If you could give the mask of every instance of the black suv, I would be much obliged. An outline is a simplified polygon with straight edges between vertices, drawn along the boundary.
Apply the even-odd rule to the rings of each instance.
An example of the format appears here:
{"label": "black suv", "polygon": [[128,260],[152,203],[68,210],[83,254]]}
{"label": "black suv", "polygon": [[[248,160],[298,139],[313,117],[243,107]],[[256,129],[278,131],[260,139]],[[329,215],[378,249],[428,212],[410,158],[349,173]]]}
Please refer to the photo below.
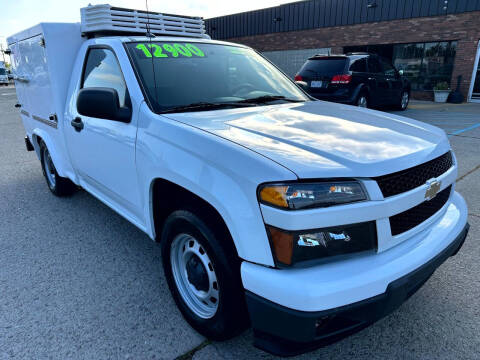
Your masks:
{"label": "black suv", "polygon": [[387,105],[392,105],[401,111],[407,108],[410,96],[410,83],[388,60],[373,54],[363,53],[350,53],[345,55],[333,55],[329,56],[317,55],[308,59],[295,77],[295,82],[312,96],[318,99],[366,107],[375,107]]}

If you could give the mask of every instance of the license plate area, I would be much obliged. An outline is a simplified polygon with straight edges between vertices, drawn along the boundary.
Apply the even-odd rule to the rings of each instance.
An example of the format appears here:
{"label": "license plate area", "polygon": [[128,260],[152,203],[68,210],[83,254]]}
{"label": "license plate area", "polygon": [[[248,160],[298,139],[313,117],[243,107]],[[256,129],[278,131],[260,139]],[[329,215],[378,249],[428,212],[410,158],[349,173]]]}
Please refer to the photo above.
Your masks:
{"label": "license plate area", "polygon": [[319,88],[323,87],[324,82],[322,81],[311,81],[311,87],[314,88]]}

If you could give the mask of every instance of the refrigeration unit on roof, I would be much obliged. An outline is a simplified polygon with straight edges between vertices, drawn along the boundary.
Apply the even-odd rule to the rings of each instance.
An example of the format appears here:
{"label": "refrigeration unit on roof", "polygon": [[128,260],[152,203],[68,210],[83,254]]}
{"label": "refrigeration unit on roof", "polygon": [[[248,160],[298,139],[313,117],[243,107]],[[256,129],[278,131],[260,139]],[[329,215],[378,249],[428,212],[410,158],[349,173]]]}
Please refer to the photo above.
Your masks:
{"label": "refrigeration unit on roof", "polygon": [[81,9],[81,28],[82,34],[91,37],[98,35],[131,34],[139,34],[144,35],[149,32],[155,35],[163,35],[202,38],[210,38],[205,31],[205,27],[203,18],[169,14],[138,10],[114,7],[108,4],[90,6]]}

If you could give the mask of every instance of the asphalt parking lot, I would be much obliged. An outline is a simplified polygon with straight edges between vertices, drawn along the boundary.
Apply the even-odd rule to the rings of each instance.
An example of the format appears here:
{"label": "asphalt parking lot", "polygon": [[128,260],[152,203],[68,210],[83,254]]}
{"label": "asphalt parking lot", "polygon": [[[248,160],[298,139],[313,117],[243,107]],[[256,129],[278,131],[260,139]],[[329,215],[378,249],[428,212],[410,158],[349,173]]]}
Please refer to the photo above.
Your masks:
{"label": "asphalt parking lot", "polygon": [[[14,87],[0,87],[0,226],[0,359],[18,358],[23,359],[174,359],[269,359],[273,357],[251,346],[251,330],[232,340],[220,343],[210,343],[190,328],[181,316],[169,294],[161,267],[160,248],[138,229],[84,191],[77,192],[73,197],[60,199],[50,194],[41,172],[40,164],[33,152],[26,152],[23,140],[24,132],[17,109],[13,106],[16,101]],[[480,346],[480,242],[480,105],[440,105],[415,101],[403,115],[408,116],[440,126],[448,132],[459,162],[459,179],[457,187],[469,204],[471,230],[464,246],[458,255],[444,263],[423,287],[394,313],[359,333],[330,346],[302,356],[297,359],[478,359]]]}

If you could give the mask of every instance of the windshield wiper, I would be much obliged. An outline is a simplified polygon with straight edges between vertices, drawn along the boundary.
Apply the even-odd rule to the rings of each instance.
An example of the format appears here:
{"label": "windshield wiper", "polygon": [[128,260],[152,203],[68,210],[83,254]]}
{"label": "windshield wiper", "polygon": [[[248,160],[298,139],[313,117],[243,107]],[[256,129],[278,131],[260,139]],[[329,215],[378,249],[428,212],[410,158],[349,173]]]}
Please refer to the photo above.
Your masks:
{"label": "windshield wiper", "polygon": [[229,108],[255,106],[251,104],[240,102],[216,103],[204,102],[196,102],[198,103],[187,104],[189,105],[176,106],[159,112],[162,114],[165,113],[171,113],[195,111],[202,111],[222,109]]}
{"label": "windshield wiper", "polygon": [[264,95],[262,96],[256,97],[243,100],[239,101],[239,103],[245,103],[258,104],[270,102],[280,100],[288,102],[303,102],[306,100],[288,98],[284,96],[280,95]]}

